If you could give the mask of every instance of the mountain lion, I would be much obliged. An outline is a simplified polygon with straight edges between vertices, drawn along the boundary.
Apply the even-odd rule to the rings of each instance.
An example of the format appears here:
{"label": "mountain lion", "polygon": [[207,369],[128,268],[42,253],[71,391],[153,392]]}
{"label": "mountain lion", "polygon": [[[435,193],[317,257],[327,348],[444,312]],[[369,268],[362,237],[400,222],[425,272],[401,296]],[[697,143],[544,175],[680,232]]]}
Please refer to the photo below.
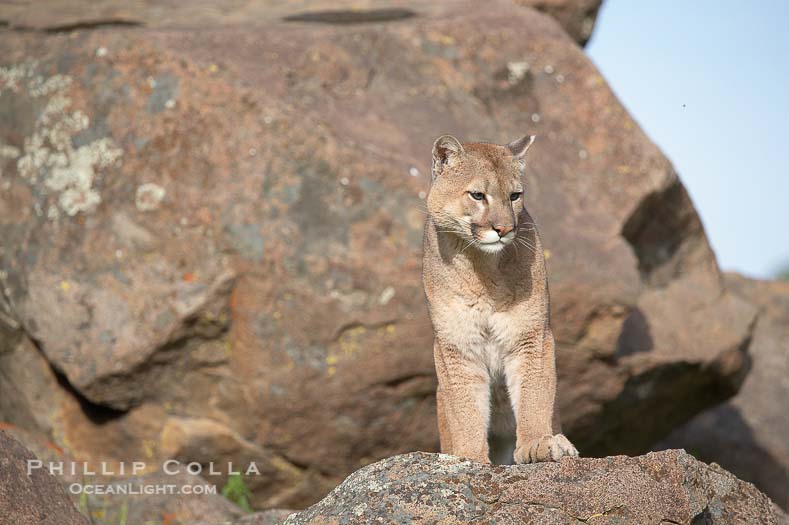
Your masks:
{"label": "mountain lion", "polygon": [[562,456],[578,456],[575,448],[561,432],[556,401],[556,380],[554,341],[549,322],[549,299],[543,250],[535,225],[524,205],[523,171],[525,154],[535,138],[528,135],[505,146],[483,143],[462,143],[447,134],[434,141],[432,183],[427,200],[428,214],[424,231],[423,281],[434,331],[434,359],[438,378],[437,405],[441,451],[483,462],[522,463],[559,460]]}

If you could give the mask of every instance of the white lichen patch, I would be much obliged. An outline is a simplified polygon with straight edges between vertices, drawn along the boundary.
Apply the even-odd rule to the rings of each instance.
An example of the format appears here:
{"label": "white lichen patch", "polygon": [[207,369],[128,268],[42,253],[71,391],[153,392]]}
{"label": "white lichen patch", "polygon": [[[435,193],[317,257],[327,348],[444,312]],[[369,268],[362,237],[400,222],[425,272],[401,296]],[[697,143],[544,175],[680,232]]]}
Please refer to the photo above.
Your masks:
{"label": "white lichen patch", "polygon": [[377,493],[387,489],[391,484],[387,482],[383,483],[377,480],[371,480],[368,484],[367,488],[370,492]]}
{"label": "white lichen patch", "polygon": [[379,298],[379,304],[383,306],[387,305],[396,294],[396,290],[392,287],[388,285],[382,292]]}
{"label": "white lichen patch", "polygon": [[138,210],[143,211],[151,211],[158,208],[166,193],[164,188],[154,183],[146,183],[138,186],[135,196],[135,204]]}
{"label": "white lichen patch", "polygon": [[28,79],[34,75],[34,70],[37,64],[34,62],[28,62],[26,63],[8,67],[0,67],[0,94],[4,89],[16,92],[18,92],[24,80]]}
{"label": "white lichen patch", "polygon": [[99,193],[91,187],[96,176],[95,168],[104,168],[113,164],[121,156],[121,150],[115,147],[111,139],[105,137],[76,149],[66,152],[66,163],[51,166],[49,176],[45,181],[45,185],[55,192],[59,192],[58,200],[60,207],[67,215],[72,216],[81,211],[91,211],[98,205],[101,200]]}
{"label": "white lichen patch", "polygon": [[[73,141],[75,135],[88,128],[90,123],[87,115],[80,110],[70,111],[71,101],[66,91],[73,81],[69,76],[57,75],[46,78],[36,74],[35,62],[9,68],[0,68],[0,95],[5,89],[17,93],[23,91],[28,97],[36,99],[47,98],[44,108],[35,121],[32,134],[24,138],[22,151],[18,152],[17,173],[29,183],[37,187],[42,195],[54,195],[60,210],[70,216],[83,212],[91,212],[101,201],[101,196],[93,186],[101,171],[115,164],[124,152],[107,136],[75,148]],[[55,221],[61,214],[50,207],[47,213],[48,218]],[[41,207],[42,203],[38,202],[34,206]]]}
{"label": "white lichen patch", "polygon": [[39,76],[33,76],[28,83],[27,89],[30,96],[38,98],[49,95],[54,93],[61,92],[71,85],[72,81],[70,77],[62,75],[56,75],[46,78]]}
{"label": "white lichen patch", "polygon": [[[9,159],[13,160],[19,157],[20,153],[19,149],[13,146],[1,143],[0,144],[0,179],[3,175],[3,169],[4,165]],[[10,181],[4,181],[4,185],[6,182],[10,186]]]}
{"label": "white lichen patch", "polygon": [[437,458],[439,463],[436,467],[438,472],[449,475],[464,471],[472,466],[472,462],[469,460],[464,460],[456,456],[440,453]]}
{"label": "white lichen patch", "polygon": [[10,145],[4,144],[0,144],[0,157],[10,159],[16,159],[21,153],[18,148]]}
{"label": "white lichen patch", "polygon": [[513,85],[518,83],[524,79],[530,68],[529,62],[509,62],[507,65],[508,78],[508,82]]}

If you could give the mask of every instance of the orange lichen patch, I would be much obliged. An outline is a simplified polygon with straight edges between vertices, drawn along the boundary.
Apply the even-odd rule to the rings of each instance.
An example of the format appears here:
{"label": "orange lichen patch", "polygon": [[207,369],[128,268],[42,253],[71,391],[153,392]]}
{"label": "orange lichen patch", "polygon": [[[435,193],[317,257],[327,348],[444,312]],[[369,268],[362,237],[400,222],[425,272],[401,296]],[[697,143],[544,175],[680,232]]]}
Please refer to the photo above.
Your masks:
{"label": "orange lichen patch", "polygon": [[197,279],[196,278],[195,274],[192,272],[186,272],[185,274],[184,272],[182,279],[186,282],[193,282]]}
{"label": "orange lichen patch", "polygon": [[[64,450],[53,442],[46,440],[36,438],[36,440],[41,442],[44,446],[54,451],[59,455],[64,455]],[[0,421],[0,430],[6,430],[11,432],[16,431],[25,432],[21,428],[16,425],[5,421]]]}
{"label": "orange lichen patch", "polygon": [[10,423],[2,421],[0,421],[0,430],[11,430],[17,428],[19,428]]}
{"label": "orange lichen patch", "polygon": [[47,448],[48,448],[54,451],[59,455],[64,455],[64,450],[60,447],[54,443],[48,440],[45,444]]}

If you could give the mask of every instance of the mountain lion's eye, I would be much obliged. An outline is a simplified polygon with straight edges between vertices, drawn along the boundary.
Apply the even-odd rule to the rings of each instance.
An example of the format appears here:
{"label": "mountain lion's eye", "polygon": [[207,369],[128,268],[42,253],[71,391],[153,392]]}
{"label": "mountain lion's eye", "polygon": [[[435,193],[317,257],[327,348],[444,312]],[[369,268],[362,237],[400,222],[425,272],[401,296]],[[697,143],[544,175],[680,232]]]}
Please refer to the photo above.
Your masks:
{"label": "mountain lion's eye", "polygon": [[481,201],[484,199],[485,195],[484,193],[478,192],[469,192],[469,194],[474,200]]}
{"label": "mountain lion's eye", "polygon": [[522,192],[513,192],[510,196],[511,201],[515,201],[521,198],[522,194]]}

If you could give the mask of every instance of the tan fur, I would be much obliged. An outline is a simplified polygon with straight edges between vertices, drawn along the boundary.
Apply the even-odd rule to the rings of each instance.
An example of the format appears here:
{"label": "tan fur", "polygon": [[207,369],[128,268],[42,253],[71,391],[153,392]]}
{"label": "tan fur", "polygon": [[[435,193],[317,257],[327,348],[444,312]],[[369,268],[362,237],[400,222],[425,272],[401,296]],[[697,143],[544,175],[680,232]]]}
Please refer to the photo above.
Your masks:
{"label": "tan fur", "polygon": [[[542,244],[524,204],[526,193],[511,201],[522,188],[523,158],[534,137],[525,137],[506,146],[478,143],[462,144],[451,135],[438,138],[433,149],[433,182],[427,199],[428,213],[424,234],[423,281],[434,331],[434,356],[438,379],[437,402],[441,451],[483,462],[520,463],[557,460],[564,456],[578,456],[578,452],[561,433],[556,404],[556,381],[554,342],[549,323],[549,300]],[[473,198],[481,193],[485,195],[482,202]]]}

